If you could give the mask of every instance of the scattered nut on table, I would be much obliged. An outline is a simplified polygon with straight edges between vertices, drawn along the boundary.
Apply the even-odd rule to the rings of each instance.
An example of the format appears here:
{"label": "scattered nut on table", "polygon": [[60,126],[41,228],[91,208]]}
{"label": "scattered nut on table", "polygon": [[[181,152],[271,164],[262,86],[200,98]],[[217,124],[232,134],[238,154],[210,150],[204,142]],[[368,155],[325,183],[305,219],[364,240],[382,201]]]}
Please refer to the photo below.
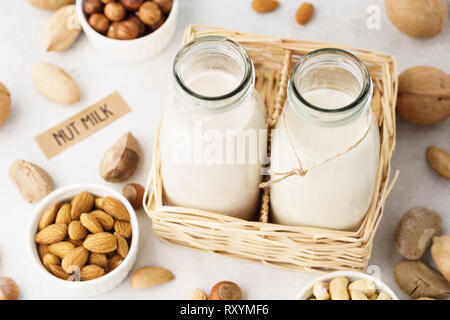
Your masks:
{"label": "scattered nut on table", "polygon": [[217,283],[212,289],[209,298],[209,300],[242,300],[242,292],[240,288],[236,283],[229,281],[224,281]]}
{"label": "scattered nut on table", "polygon": [[126,199],[130,202],[134,209],[138,209],[142,208],[145,189],[139,184],[133,183],[131,183],[124,186],[122,193]]}
{"label": "scattered nut on table", "polygon": [[431,243],[433,237],[438,236],[442,234],[442,219],[436,212],[425,208],[414,208],[407,212],[398,223],[395,233],[395,245],[399,253],[405,258],[409,260],[415,260],[420,259]]}
{"label": "scattered nut on table", "polygon": [[394,278],[398,286],[407,294],[413,298],[429,297],[432,298],[442,298],[450,295],[450,283],[442,275],[425,263],[421,261],[414,261],[404,260],[396,263],[394,270]]}
{"label": "scattered nut on table", "polygon": [[208,300],[208,298],[205,292],[202,290],[198,288],[195,288],[189,295],[187,299],[190,300]]}
{"label": "scattered nut on table", "polygon": [[136,139],[131,133],[127,133],[118,140],[105,154],[100,165],[100,174],[106,181],[113,182],[121,182],[129,178],[135,171],[139,162],[141,153],[138,141]]}
{"label": "scattered nut on table", "polygon": [[19,289],[17,285],[14,280],[8,277],[0,277],[0,300],[17,300],[19,297]]}
{"label": "scattered nut on table", "polygon": [[16,160],[11,166],[9,172],[11,181],[18,189],[23,199],[31,203],[37,202],[41,200],[51,192],[52,192],[54,187],[52,179],[46,171],[40,167],[32,163],[22,160]]}
{"label": "scattered nut on table", "polygon": [[0,81],[0,128],[7,120],[11,112],[11,95],[9,91],[6,86],[2,83]]}
{"label": "scattered nut on table", "polygon": [[435,237],[433,240],[433,244],[431,248],[431,252],[433,260],[439,270],[448,281],[450,281],[450,235],[439,237]]}

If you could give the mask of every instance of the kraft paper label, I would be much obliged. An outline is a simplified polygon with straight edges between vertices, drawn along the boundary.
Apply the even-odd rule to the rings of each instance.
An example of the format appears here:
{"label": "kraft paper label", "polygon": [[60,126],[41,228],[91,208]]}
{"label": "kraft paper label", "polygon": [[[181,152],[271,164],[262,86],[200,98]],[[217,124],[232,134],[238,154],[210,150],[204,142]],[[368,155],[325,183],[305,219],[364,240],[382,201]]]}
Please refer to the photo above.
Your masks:
{"label": "kraft paper label", "polygon": [[114,93],[65,121],[39,135],[35,139],[43,152],[48,159],[52,158],[66,149],[72,146],[131,111],[130,108],[118,92]]}

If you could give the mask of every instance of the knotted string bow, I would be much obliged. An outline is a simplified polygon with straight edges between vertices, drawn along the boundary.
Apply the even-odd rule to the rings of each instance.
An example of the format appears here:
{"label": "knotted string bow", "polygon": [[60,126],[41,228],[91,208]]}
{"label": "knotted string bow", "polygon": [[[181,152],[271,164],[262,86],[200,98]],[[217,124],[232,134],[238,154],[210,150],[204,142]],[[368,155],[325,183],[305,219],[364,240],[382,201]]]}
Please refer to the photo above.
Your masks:
{"label": "knotted string bow", "polygon": [[283,112],[282,121],[282,125],[288,139],[288,141],[299,165],[299,167],[286,172],[276,172],[269,169],[269,173],[274,176],[280,176],[280,178],[274,179],[260,184],[260,188],[265,188],[274,184],[282,181],[292,176],[296,176],[303,177],[310,171],[318,167],[322,166],[331,161],[349,152],[358,146],[368,135],[372,127],[374,121],[371,118],[370,123],[368,128],[362,137],[354,144],[342,152],[338,153],[332,157],[324,160],[314,165],[308,169],[304,169],[302,162],[295,148],[288,130],[286,123],[286,112]]}

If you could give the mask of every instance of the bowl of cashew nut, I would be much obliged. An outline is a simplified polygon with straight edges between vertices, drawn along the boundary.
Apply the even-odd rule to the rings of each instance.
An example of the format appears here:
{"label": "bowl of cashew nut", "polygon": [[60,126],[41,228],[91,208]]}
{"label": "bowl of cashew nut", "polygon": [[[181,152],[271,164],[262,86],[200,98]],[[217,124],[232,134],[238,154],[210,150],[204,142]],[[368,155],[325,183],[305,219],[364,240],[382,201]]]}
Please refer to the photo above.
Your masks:
{"label": "bowl of cashew nut", "polygon": [[362,272],[346,271],[340,271],[327,274],[320,277],[311,282],[301,290],[297,297],[298,300],[399,300],[395,293],[384,283],[380,280],[378,274],[370,275]]}

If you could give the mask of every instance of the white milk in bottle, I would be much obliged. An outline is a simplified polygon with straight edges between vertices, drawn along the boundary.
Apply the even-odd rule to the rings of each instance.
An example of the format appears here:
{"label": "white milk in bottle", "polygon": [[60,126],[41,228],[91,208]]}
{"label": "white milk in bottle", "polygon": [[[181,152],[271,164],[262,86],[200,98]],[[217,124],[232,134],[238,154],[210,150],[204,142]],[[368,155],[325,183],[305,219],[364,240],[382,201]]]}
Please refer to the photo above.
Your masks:
{"label": "white milk in bottle", "polygon": [[350,230],[356,228],[364,217],[371,203],[378,164],[380,144],[378,127],[369,107],[373,91],[370,77],[366,68],[356,57],[344,51],[335,49],[323,49],[311,53],[302,58],[292,70],[288,88],[288,100],[284,112],[281,116],[272,140],[271,180],[285,178],[270,185],[270,201],[273,220],[278,224],[310,226],[344,230]]}
{"label": "white milk in bottle", "polygon": [[160,133],[161,169],[166,204],[220,213],[244,219],[250,219],[256,212],[259,205],[261,173],[262,162],[266,151],[265,141],[261,141],[259,132],[267,127],[264,103],[259,95],[254,89],[254,74],[253,65],[246,51],[233,41],[220,37],[213,36],[200,38],[186,45],[177,55],[174,65],[174,91],[167,109],[164,115]]}

